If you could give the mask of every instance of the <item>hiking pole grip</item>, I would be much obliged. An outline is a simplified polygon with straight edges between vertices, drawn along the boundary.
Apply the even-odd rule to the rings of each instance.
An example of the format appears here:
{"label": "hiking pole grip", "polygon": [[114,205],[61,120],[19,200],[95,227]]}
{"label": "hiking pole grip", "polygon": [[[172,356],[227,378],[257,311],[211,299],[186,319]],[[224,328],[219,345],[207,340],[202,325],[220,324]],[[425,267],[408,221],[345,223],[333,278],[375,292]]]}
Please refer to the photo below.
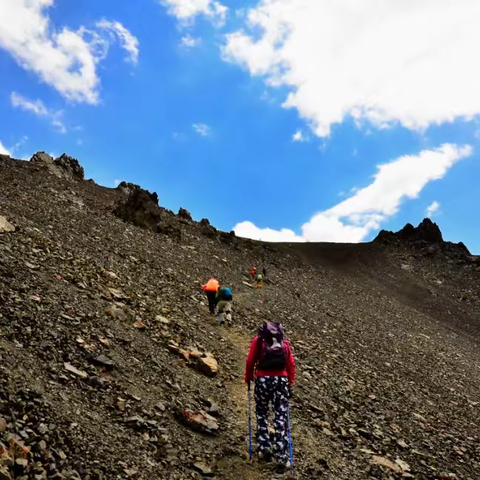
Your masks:
{"label": "hiking pole grip", "polygon": [[250,462],[252,459],[252,428],[251,407],[251,383],[249,380],[248,385],[248,417],[249,437],[249,456]]}
{"label": "hiking pole grip", "polygon": [[290,414],[290,401],[288,401],[287,408],[287,414],[288,434],[289,445],[290,457],[290,463],[293,471],[294,466],[293,453],[293,449],[291,433]]}

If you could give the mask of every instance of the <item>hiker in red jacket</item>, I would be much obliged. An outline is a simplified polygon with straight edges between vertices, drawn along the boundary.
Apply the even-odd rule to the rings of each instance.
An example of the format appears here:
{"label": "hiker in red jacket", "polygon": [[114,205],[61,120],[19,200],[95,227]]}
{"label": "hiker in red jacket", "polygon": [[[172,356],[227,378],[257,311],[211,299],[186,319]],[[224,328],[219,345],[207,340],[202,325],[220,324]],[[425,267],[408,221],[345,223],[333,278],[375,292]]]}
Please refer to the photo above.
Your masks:
{"label": "hiker in red jacket", "polygon": [[272,450],[268,426],[268,414],[269,402],[273,403],[274,417],[273,421],[275,432],[273,450],[274,456],[281,466],[289,467],[288,448],[289,444],[287,415],[289,398],[295,378],[295,363],[290,344],[284,337],[283,326],[279,323],[267,322],[258,329],[258,334],[251,343],[249,353],[246,361],[245,382],[255,381],[255,389],[254,393],[256,406],[257,430],[257,446],[260,458],[268,461],[272,455]]}

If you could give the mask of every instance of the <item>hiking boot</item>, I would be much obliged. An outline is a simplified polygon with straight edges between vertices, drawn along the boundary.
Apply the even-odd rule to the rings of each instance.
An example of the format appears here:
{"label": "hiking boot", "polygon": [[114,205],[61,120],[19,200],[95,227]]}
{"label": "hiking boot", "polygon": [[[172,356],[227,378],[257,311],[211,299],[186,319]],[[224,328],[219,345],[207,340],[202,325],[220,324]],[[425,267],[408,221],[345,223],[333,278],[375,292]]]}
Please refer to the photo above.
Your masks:
{"label": "hiking boot", "polygon": [[268,463],[269,462],[272,460],[272,454],[269,450],[261,452],[258,453],[258,458],[260,462]]}
{"label": "hiking boot", "polygon": [[279,461],[277,464],[275,469],[277,473],[281,474],[285,473],[291,469],[291,465],[290,461],[284,462]]}

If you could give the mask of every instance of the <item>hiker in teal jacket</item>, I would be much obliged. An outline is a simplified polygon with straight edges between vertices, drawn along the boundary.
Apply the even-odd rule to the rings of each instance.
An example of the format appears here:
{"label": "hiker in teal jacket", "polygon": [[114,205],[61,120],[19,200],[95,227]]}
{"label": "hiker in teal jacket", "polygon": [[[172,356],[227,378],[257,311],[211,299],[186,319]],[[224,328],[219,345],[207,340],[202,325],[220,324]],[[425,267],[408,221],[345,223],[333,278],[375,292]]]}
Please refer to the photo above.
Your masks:
{"label": "hiker in teal jacket", "polygon": [[232,319],[231,315],[232,309],[232,304],[231,304],[233,296],[230,288],[223,286],[219,288],[216,296],[217,306],[217,321],[220,326],[226,322],[230,323]]}

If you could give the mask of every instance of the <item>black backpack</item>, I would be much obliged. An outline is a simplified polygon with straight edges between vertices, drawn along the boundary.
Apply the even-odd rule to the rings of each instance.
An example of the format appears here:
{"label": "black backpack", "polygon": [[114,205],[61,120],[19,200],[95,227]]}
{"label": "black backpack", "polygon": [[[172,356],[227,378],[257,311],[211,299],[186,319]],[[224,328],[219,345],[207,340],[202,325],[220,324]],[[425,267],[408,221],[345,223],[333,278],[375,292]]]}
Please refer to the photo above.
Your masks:
{"label": "black backpack", "polygon": [[258,370],[284,370],[286,366],[286,358],[287,354],[284,339],[284,333],[282,325],[277,322],[267,322],[258,329],[259,345],[259,349],[260,351],[258,365]]}

